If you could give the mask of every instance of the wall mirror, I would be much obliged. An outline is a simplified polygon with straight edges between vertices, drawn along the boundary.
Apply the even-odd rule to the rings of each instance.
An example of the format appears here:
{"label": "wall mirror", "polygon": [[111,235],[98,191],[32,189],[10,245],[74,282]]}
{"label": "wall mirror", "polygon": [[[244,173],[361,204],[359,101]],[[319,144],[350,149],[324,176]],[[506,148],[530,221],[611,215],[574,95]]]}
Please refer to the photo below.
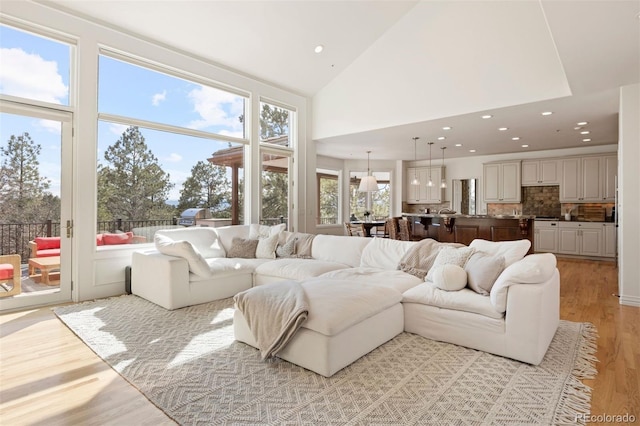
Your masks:
{"label": "wall mirror", "polygon": [[477,179],[473,178],[471,179],[454,179],[452,182],[452,206],[453,210],[461,214],[473,215],[477,214],[476,207],[476,197]]}

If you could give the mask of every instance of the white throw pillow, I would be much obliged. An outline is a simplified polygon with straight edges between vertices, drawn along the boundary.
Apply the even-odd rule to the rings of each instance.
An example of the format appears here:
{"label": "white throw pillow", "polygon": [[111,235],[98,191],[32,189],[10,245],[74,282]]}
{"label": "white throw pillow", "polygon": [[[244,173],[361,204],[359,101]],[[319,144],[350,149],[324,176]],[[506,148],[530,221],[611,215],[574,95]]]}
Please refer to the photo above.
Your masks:
{"label": "white throw pillow", "polygon": [[249,239],[260,239],[267,238],[271,236],[276,235],[285,230],[287,224],[282,224],[271,226],[256,224],[250,224],[249,235]]}
{"label": "white throw pillow", "polygon": [[505,267],[509,266],[517,261],[521,260],[527,253],[531,246],[531,241],[526,239],[520,240],[495,242],[481,239],[474,239],[469,246],[475,249],[495,256],[503,256],[505,260]]}
{"label": "white throw pillow", "polygon": [[275,253],[278,242],[279,235],[275,234],[269,237],[259,239],[255,254],[256,258],[267,259],[276,259],[276,253]]}
{"label": "white throw pillow", "polygon": [[163,254],[183,258],[187,260],[189,266],[189,270],[196,275],[207,278],[211,276],[212,272],[207,263],[200,253],[195,248],[190,242],[183,240],[175,241],[166,236],[156,233],[154,239],[155,245],[158,251]]}
{"label": "white throw pillow", "polygon": [[505,268],[505,261],[503,256],[495,256],[482,252],[475,252],[468,260],[464,268],[468,275],[467,279],[469,288],[478,293],[484,295],[489,295],[492,288],[497,278]]}
{"label": "white throw pillow", "polygon": [[466,287],[467,281],[467,275],[465,271],[462,267],[452,264],[446,264],[433,268],[432,267],[433,272],[432,277],[434,286],[446,291],[458,291]]}
{"label": "white throw pillow", "polygon": [[432,266],[427,275],[425,281],[433,281],[433,272],[436,267],[448,264],[452,264],[463,268],[470,256],[474,253],[474,249],[470,247],[452,248],[454,247],[446,247],[440,250]]}

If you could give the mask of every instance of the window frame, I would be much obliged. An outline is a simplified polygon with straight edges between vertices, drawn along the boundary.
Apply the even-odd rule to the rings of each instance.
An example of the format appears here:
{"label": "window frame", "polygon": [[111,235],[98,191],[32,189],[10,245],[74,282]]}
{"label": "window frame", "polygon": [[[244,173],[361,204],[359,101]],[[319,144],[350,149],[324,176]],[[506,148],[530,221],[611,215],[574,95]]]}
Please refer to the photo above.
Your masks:
{"label": "window frame", "polygon": [[[343,202],[342,189],[343,175],[342,170],[335,170],[324,168],[316,168],[316,228],[324,228],[342,226],[343,220],[343,215],[342,208]],[[320,223],[321,215],[321,204],[320,200],[321,192],[321,178],[326,178],[335,179],[337,182],[337,193],[338,199],[336,224],[326,224]]]}

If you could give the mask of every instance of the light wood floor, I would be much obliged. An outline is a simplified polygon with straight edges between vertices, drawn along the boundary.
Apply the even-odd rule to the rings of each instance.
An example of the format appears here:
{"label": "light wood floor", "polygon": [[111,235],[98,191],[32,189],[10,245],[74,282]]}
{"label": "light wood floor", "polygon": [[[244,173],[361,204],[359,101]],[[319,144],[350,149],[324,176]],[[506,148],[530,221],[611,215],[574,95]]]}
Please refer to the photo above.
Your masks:
{"label": "light wood floor", "polygon": [[[175,424],[170,419],[98,357],[58,320],[48,307],[0,316],[0,425],[158,425]],[[640,308],[619,305],[617,296],[617,271],[612,262],[558,259],[561,276],[561,319],[593,323],[599,329],[597,379],[584,382],[593,388],[591,414],[633,414],[640,424]]]}

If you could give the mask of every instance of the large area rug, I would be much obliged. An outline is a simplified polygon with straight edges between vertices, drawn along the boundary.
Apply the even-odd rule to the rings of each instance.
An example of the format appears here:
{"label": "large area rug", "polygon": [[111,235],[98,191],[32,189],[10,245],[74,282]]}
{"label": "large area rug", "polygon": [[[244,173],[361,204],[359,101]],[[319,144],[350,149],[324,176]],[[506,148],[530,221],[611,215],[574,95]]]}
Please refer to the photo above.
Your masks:
{"label": "large area rug", "polygon": [[403,333],[328,379],[282,360],[261,361],[257,350],[234,340],[232,322],[233,308],[231,298],[169,312],[136,296],[131,295],[54,308],[57,316],[94,351],[171,418],[184,425],[237,424],[315,425],[320,424],[352,425],[391,424],[523,425],[580,424],[579,413],[589,413],[591,391],[579,379],[595,377],[595,330],[591,324],[562,321],[549,350],[541,364],[536,367],[486,353]]}

